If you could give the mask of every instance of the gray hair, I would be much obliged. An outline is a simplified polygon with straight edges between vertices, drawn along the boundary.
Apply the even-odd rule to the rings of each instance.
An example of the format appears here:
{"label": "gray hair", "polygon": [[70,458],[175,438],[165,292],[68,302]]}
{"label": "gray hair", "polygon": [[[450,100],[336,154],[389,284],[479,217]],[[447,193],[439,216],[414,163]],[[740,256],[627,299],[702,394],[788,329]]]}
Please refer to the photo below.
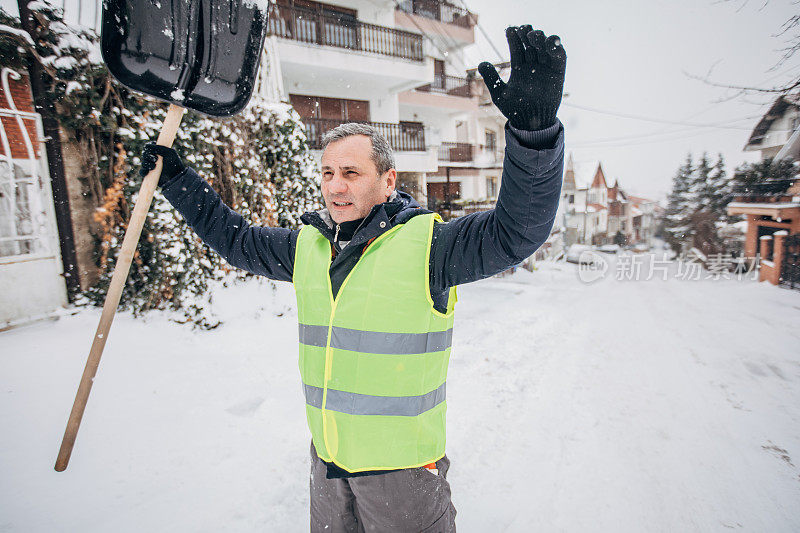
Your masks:
{"label": "gray hair", "polygon": [[392,149],[383,135],[374,127],[368,124],[354,122],[342,124],[325,133],[322,138],[322,151],[331,143],[356,135],[363,135],[370,138],[372,145],[371,158],[377,169],[379,178],[390,169],[395,168],[395,162]]}

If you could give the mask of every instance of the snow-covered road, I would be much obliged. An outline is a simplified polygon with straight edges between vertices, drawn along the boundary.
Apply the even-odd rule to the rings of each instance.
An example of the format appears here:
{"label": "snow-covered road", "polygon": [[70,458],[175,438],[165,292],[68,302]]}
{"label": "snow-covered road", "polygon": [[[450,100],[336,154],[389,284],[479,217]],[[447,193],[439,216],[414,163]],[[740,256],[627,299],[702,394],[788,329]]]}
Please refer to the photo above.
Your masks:
{"label": "snow-covered road", "polygon": [[[448,389],[448,456],[459,531],[787,531],[800,531],[800,293],[749,281],[618,281],[611,277],[590,285],[578,281],[574,265],[545,264],[535,271],[460,287]],[[52,466],[100,311],[90,309],[58,320],[0,333],[0,531],[306,531],[308,527],[308,435],[296,361],[297,327],[291,286],[252,282],[216,292],[219,312],[226,325],[209,332],[197,332],[153,314],[145,321],[123,313],[115,320],[68,470],[57,474]]]}

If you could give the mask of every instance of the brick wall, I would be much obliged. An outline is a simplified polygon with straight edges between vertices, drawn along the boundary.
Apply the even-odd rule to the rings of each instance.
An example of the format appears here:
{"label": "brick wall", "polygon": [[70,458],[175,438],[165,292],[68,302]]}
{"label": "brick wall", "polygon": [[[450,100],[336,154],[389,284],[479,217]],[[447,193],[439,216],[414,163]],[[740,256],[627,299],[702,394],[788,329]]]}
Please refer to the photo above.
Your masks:
{"label": "brick wall", "polygon": [[[18,110],[26,112],[34,112],[33,99],[27,74],[21,74],[20,80],[8,79],[11,98]],[[29,158],[22,132],[15,118],[2,116],[0,119],[9,141],[12,159],[25,159]],[[41,155],[35,121],[31,119],[22,119],[29,136],[37,158]],[[0,83],[0,109],[11,109],[4,89]],[[0,150],[5,150],[1,144]]]}

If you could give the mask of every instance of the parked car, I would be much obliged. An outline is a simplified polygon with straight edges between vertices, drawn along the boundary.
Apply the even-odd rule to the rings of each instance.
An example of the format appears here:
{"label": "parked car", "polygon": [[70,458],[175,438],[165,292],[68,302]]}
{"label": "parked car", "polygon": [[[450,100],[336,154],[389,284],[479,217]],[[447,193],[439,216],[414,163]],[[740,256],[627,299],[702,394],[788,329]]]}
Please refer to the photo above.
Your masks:
{"label": "parked car", "polygon": [[[586,252],[593,252],[593,247],[589,245],[574,244],[569,247],[566,256],[566,262],[577,263],[590,264],[592,263],[591,259],[587,259],[587,257],[591,258],[591,254]],[[581,257],[582,253],[584,257]]]}
{"label": "parked car", "polygon": [[621,247],[617,244],[606,244],[599,246],[598,250],[601,252],[606,253],[614,254],[618,253],[621,249]]}

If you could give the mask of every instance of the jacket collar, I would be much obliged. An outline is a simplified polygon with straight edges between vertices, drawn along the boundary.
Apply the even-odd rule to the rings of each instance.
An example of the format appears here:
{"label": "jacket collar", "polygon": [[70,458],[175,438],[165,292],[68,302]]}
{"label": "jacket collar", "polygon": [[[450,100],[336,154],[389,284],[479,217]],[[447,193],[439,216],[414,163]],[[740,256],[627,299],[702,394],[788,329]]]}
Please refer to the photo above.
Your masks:
{"label": "jacket collar", "polygon": [[[407,193],[395,190],[386,202],[374,205],[346,248],[354,247],[359,244],[364,243],[390,229],[395,225],[404,223],[414,216],[431,212],[422,208],[414,198]],[[327,207],[319,210],[305,213],[300,217],[303,223],[314,227],[333,244],[335,232],[335,224],[331,218]]]}

